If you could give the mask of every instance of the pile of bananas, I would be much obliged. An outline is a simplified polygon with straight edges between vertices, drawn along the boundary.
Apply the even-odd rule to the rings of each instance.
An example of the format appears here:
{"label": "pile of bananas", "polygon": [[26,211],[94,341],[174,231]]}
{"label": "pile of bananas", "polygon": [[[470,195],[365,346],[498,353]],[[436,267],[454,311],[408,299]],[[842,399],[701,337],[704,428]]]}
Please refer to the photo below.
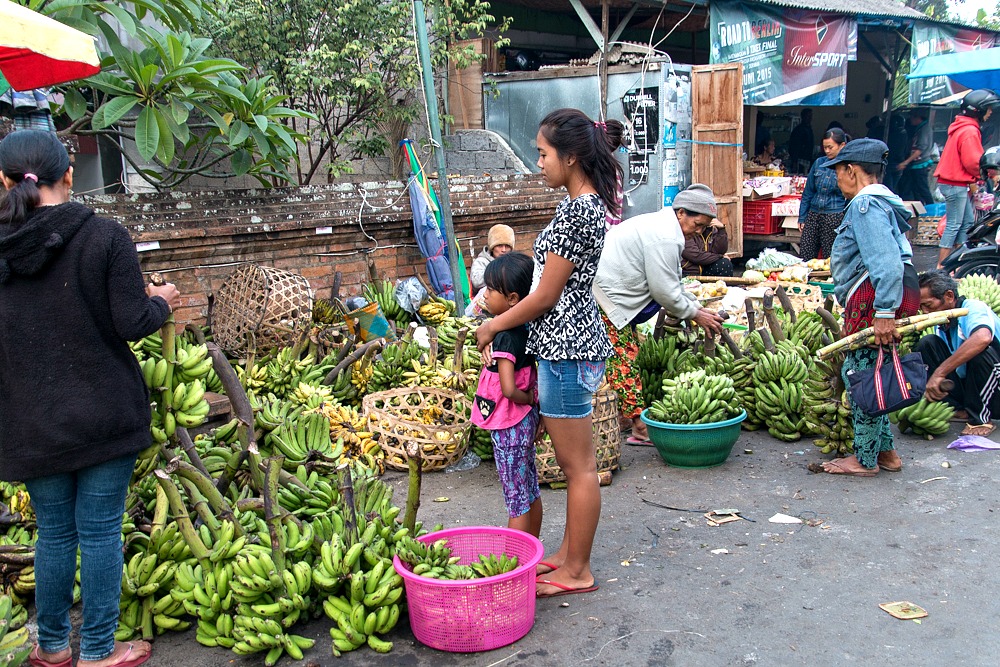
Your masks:
{"label": "pile of bananas", "polygon": [[312,319],[313,323],[320,325],[331,325],[341,323],[343,318],[340,312],[329,300],[316,298],[313,303],[313,308]]}
{"label": "pile of bananas", "polygon": [[404,373],[414,370],[412,362],[420,359],[424,352],[420,345],[411,340],[403,340],[395,344],[386,346],[372,364],[372,375],[368,383],[368,392],[380,392],[388,389],[405,386],[408,380]]}
{"label": "pile of bananas", "polygon": [[299,359],[295,347],[280,348],[273,356],[262,357],[249,368],[237,366],[236,370],[241,383],[248,394],[265,395],[272,394],[278,398],[284,399],[291,395],[302,384],[319,385],[334,366],[335,358],[332,354],[317,362],[311,354]]}
{"label": "pile of bananas", "polygon": [[[360,404],[361,393],[359,393],[355,377],[355,371],[353,367],[343,369],[337,374],[332,383],[328,387],[330,390],[330,397],[336,402],[342,405],[347,405],[356,406]],[[364,383],[366,388],[374,372],[370,364],[367,373],[363,374]]]}
{"label": "pile of bananas", "polygon": [[6,505],[13,521],[26,523],[34,521],[34,513],[33,508],[30,502],[30,497],[24,485],[4,481],[0,481],[0,503]]}
{"label": "pile of bananas", "polygon": [[810,311],[804,311],[797,315],[796,322],[789,324],[786,328],[786,336],[788,340],[795,344],[803,345],[811,355],[824,346],[822,338],[826,330],[823,320],[817,313]]}
{"label": "pile of bananas", "polygon": [[485,461],[494,460],[494,452],[492,439],[489,431],[472,425],[469,438],[470,442],[470,450],[481,459]]}
{"label": "pile of bananas", "polygon": [[396,299],[394,285],[389,281],[377,281],[363,286],[362,294],[368,301],[377,303],[384,316],[398,325],[403,325],[410,321],[410,315],[401,307]]}
{"label": "pile of bananas", "polygon": [[757,417],[756,404],[756,395],[753,382],[753,374],[755,363],[752,356],[745,355],[738,360],[734,360],[729,375],[732,379],[738,402],[747,411],[747,416],[741,424],[742,429],[750,431],[757,431],[763,424]]}
{"label": "pile of bananas", "polygon": [[[206,422],[210,407],[205,395],[208,388],[209,373],[214,373],[206,345],[187,346],[182,336],[176,336],[175,360],[172,365],[162,356],[157,359],[151,356],[143,360],[140,365],[145,383],[150,392],[151,398],[156,407],[152,414],[151,431],[153,443],[165,445],[174,435],[176,427],[194,428]],[[143,457],[143,461],[147,466],[150,457]]]}
{"label": "pile of bananas", "polygon": [[825,454],[848,455],[853,452],[853,440],[854,436],[852,415],[847,393],[840,376],[841,364],[814,360],[804,385],[803,407],[805,432],[815,437],[814,443]]}
{"label": "pile of bananas", "polygon": [[431,296],[424,304],[419,307],[417,314],[422,322],[429,325],[437,326],[454,313],[455,306],[454,302],[448,300],[437,296]]}
{"label": "pile of bananas", "polygon": [[[189,382],[198,378],[203,381],[208,391],[218,393],[223,391],[221,382],[207,353],[207,346],[194,341],[188,332],[175,335],[175,350],[174,355],[176,364],[174,371],[177,381]],[[163,357],[163,341],[160,333],[156,332],[130,345],[144,371],[143,371],[149,385],[145,362],[151,358],[157,364]]]}
{"label": "pile of bananas", "polygon": [[1000,316],[1000,285],[995,278],[982,275],[977,274],[966,276],[959,281],[959,290],[962,296],[984,302],[996,313]]}
{"label": "pile of bananas", "polygon": [[479,323],[476,318],[463,316],[461,317],[456,317],[448,316],[437,325],[436,328],[440,352],[444,354],[450,354],[454,352],[459,330],[466,328],[468,333],[465,339],[466,344],[475,340],[474,335]]}
{"label": "pile of bananas", "polygon": [[296,420],[286,421],[271,433],[270,441],[276,453],[280,453],[284,458],[283,467],[287,470],[293,471],[308,461],[320,458],[337,461],[344,455],[344,441],[338,441],[336,447],[332,446],[330,421],[323,412],[302,413]]}
{"label": "pile of bananas", "polygon": [[640,343],[635,362],[640,374],[642,386],[642,397],[645,404],[650,405],[661,396],[661,387],[664,379],[675,376],[679,371],[676,366],[677,358],[683,348],[679,343],[679,337],[670,333],[658,338],[649,335]]}
{"label": "pile of bananas", "polygon": [[740,414],[742,408],[736,399],[736,392],[731,378],[721,375],[709,375],[704,371],[698,370],[682,373],[674,378],[668,378],[662,381],[662,399],[653,402],[649,408],[649,414],[652,419],[665,423],[684,424],[707,424],[726,420]]}
{"label": "pile of bananas", "polygon": [[768,426],[768,432],[774,437],[787,442],[795,441],[801,438],[804,425],[803,414],[803,384],[810,373],[804,358],[808,359],[808,352],[801,346],[795,345],[788,341],[781,341],[774,351],[765,351],[757,357],[752,377],[755,395],[755,410],[757,420]]}
{"label": "pile of bananas", "polygon": [[948,432],[955,410],[951,405],[943,401],[930,402],[924,397],[919,402],[890,414],[890,420],[897,424],[901,433],[912,430],[915,435],[923,436],[928,440],[933,440],[935,436],[942,435]]}
{"label": "pile of bananas", "polygon": [[329,422],[331,440],[339,445],[342,441],[344,450],[341,456],[341,461],[345,457],[356,459],[365,454],[369,454],[381,460],[384,455],[372,432],[368,427],[368,422],[355,407],[337,406],[327,403],[320,409]]}
{"label": "pile of bananas", "polygon": [[15,615],[15,606],[11,598],[5,595],[0,595],[0,667],[17,667],[25,662],[32,650],[31,638],[23,620]]}
{"label": "pile of bananas", "polygon": [[313,385],[300,382],[299,384],[289,397],[290,401],[306,410],[314,410],[319,408],[332,397],[332,392],[331,388],[325,385]]}

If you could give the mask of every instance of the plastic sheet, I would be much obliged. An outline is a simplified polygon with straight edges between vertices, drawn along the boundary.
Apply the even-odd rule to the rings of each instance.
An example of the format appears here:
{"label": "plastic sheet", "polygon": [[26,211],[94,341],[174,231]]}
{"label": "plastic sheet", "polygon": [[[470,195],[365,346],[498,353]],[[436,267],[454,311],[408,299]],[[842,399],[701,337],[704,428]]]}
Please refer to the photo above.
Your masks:
{"label": "plastic sheet", "polygon": [[948,449],[956,449],[962,451],[981,451],[1000,450],[1000,443],[982,436],[970,435],[965,435],[958,438],[947,446]]}

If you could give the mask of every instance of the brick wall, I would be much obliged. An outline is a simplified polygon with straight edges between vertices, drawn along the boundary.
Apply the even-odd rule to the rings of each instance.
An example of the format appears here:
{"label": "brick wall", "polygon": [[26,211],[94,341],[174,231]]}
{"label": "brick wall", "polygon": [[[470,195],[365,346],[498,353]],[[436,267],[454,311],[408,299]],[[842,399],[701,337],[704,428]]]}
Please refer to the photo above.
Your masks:
{"label": "brick wall", "polygon": [[[209,294],[216,292],[238,263],[249,262],[291,270],[306,277],[318,296],[329,297],[335,271],[342,272],[341,296],[357,295],[368,277],[367,260],[369,253],[381,278],[392,279],[424,273],[423,261],[414,239],[412,214],[404,182],[384,182],[277,189],[182,192],[167,194],[113,195],[83,197],[83,203],[127,226],[139,248],[143,272],[160,271],[183,292],[183,300],[177,316],[180,321],[205,321]],[[450,197],[455,227],[468,267],[474,257],[469,252],[470,239],[478,253],[485,244],[489,227],[499,222],[511,225],[517,234],[517,250],[529,251],[536,234],[547,224],[564,192],[548,189],[537,175],[497,175],[450,179]],[[330,234],[316,233],[329,226]]]}

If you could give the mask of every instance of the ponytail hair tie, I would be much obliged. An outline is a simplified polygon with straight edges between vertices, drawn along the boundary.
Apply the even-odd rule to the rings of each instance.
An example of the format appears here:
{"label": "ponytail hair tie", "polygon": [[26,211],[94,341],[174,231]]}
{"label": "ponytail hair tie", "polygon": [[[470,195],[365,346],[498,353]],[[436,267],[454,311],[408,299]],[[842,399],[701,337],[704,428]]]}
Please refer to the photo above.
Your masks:
{"label": "ponytail hair tie", "polygon": [[606,123],[604,122],[595,122],[593,127],[597,128],[602,129],[606,131]]}
{"label": "ponytail hair tie", "polygon": [[30,180],[36,183],[37,184],[39,180],[37,175],[29,172],[24,174],[22,180]]}

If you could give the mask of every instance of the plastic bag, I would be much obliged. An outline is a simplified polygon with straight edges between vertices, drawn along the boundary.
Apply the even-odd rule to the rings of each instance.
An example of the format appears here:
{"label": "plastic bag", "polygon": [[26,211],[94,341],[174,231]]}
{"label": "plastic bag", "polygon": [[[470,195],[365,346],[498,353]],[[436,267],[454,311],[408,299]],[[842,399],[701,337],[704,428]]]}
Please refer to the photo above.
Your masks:
{"label": "plastic bag", "polygon": [[394,294],[397,302],[403,310],[415,316],[419,308],[428,298],[428,292],[416,277],[411,277],[401,281],[396,285]]}
{"label": "plastic bag", "polygon": [[481,458],[469,450],[461,460],[444,469],[444,473],[460,472],[473,469],[479,466],[482,461]]}
{"label": "plastic bag", "polygon": [[984,451],[1000,449],[1000,443],[994,441],[986,437],[973,435],[965,435],[958,438],[947,446],[948,449],[955,449],[963,451]]}
{"label": "plastic bag", "polygon": [[747,268],[760,271],[766,273],[802,262],[801,258],[790,254],[778,251],[772,248],[765,248],[758,257],[747,261],[746,266]]}

